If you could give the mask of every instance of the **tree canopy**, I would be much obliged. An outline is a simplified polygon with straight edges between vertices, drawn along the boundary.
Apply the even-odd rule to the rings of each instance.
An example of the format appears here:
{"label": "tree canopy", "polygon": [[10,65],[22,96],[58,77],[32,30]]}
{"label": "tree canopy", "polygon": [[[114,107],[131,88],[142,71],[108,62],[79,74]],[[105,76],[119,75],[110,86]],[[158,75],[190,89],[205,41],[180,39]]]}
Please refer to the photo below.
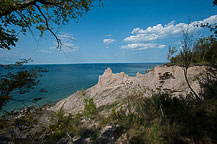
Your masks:
{"label": "tree canopy", "polygon": [[217,0],[214,0],[213,3],[214,6],[217,5]]}
{"label": "tree canopy", "polygon": [[35,28],[40,31],[42,37],[45,31],[49,31],[55,38],[58,44],[57,48],[61,48],[61,41],[56,35],[53,29],[52,25],[63,25],[68,23],[70,19],[76,19],[89,11],[92,6],[93,8],[93,2],[96,1],[100,2],[102,0],[1,0],[0,11],[0,48],[10,50],[12,46],[16,46],[16,42],[18,41],[18,34],[21,33],[26,34],[27,30],[31,31],[31,28]]}

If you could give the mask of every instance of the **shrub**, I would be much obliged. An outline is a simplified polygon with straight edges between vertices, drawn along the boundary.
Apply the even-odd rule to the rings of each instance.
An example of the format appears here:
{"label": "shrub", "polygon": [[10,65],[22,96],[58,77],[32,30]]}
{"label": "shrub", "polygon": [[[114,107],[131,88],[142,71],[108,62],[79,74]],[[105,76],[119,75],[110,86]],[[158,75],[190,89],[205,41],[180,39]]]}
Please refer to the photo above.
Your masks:
{"label": "shrub", "polygon": [[93,98],[89,99],[84,99],[84,106],[83,115],[87,118],[93,118],[94,114],[95,116],[97,112],[96,106],[94,102]]}

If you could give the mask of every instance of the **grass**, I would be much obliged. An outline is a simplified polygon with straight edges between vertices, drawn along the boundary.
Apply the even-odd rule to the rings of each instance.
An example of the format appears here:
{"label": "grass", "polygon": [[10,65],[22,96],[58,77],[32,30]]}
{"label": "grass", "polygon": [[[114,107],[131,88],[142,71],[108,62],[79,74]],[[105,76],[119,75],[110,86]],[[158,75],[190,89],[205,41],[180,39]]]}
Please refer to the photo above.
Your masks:
{"label": "grass", "polygon": [[99,113],[100,112],[106,111],[110,111],[111,109],[116,107],[119,103],[120,102],[116,102],[111,104],[105,105],[103,105],[97,108],[97,112]]}

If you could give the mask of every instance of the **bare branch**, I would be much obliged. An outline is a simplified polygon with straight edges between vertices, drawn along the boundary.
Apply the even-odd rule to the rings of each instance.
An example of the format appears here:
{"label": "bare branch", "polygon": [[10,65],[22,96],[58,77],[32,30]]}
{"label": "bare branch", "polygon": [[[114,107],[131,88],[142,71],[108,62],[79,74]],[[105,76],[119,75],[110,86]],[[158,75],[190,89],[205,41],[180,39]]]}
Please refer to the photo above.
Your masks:
{"label": "bare branch", "polygon": [[36,3],[35,5],[45,20],[45,24],[47,29],[55,38],[57,42],[57,47],[55,48],[60,49],[61,49],[61,44],[62,46],[61,41],[54,32],[50,29],[47,17],[45,16],[40,7],[40,5],[39,7]]}

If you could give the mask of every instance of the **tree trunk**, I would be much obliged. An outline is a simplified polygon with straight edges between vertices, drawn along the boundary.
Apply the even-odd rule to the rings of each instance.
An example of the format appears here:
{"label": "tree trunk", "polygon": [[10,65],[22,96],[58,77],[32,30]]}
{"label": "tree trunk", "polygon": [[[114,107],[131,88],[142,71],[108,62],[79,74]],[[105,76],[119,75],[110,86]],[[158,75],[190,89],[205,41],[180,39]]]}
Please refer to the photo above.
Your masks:
{"label": "tree trunk", "polygon": [[194,91],[190,84],[189,79],[188,81],[187,70],[189,68],[185,67],[184,70],[184,76],[188,86],[191,91],[195,96],[198,100],[202,101],[198,94]]}
{"label": "tree trunk", "polygon": [[205,48],[203,55],[202,64],[204,61],[206,53],[206,49]]}

